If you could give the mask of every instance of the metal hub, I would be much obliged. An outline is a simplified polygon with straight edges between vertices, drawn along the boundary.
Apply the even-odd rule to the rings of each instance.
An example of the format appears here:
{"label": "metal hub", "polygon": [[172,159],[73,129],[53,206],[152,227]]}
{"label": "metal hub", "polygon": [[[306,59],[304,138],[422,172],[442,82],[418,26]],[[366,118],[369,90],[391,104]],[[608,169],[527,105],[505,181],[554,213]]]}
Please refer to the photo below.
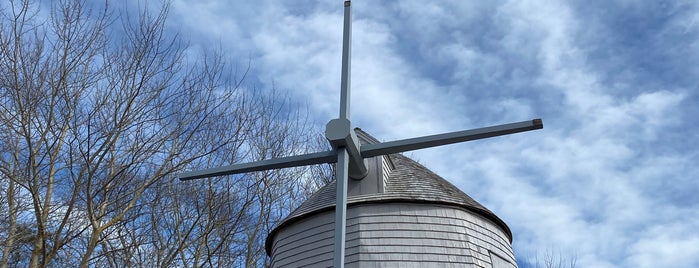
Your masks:
{"label": "metal hub", "polygon": [[348,170],[350,178],[358,180],[364,178],[368,173],[367,160],[362,157],[360,147],[361,145],[355,133],[351,127],[351,123],[348,119],[338,118],[330,121],[326,126],[325,135],[333,148],[336,149],[343,147],[347,149],[350,161]]}

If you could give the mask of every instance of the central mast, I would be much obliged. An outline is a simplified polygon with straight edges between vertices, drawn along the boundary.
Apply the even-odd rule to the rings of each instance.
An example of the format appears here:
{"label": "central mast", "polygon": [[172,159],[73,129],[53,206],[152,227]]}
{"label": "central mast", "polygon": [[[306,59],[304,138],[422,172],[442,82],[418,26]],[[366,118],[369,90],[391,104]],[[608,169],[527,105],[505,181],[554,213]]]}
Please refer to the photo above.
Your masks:
{"label": "central mast", "polygon": [[[337,147],[338,159],[336,169],[336,207],[334,241],[334,267],[339,268],[344,268],[346,224],[347,182],[349,175],[349,155],[346,147]],[[341,132],[351,131],[351,125],[349,120],[350,110],[350,81],[351,71],[350,67],[351,55],[351,1],[347,0],[344,4],[343,50],[342,55],[341,86],[339,121],[346,124],[340,129],[336,129]],[[332,120],[328,125],[326,132],[326,137],[331,128]]]}

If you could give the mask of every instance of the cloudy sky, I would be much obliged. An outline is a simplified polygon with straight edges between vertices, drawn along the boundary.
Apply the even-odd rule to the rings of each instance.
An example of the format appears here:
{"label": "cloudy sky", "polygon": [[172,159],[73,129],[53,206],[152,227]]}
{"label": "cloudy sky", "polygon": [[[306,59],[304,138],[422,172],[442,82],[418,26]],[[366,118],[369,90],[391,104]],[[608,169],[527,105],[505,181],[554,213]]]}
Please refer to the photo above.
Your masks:
{"label": "cloudy sky", "polygon": [[[699,2],[694,0],[656,1],[597,0],[577,1],[428,1],[406,0],[398,1],[353,1],[352,123],[384,141],[542,118],[546,127],[542,130],[406,153],[444,177],[499,215],[512,228],[516,253],[521,265],[548,251],[566,258],[577,257],[577,267],[699,267],[699,132]],[[169,23],[196,47],[220,46],[241,65],[251,61],[253,75],[249,81],[263,88],[272,87],[309,106],[314,123],[322,129],[327,120],[338,117],[343,5],[341,0],[231,1],[174,0]]]}

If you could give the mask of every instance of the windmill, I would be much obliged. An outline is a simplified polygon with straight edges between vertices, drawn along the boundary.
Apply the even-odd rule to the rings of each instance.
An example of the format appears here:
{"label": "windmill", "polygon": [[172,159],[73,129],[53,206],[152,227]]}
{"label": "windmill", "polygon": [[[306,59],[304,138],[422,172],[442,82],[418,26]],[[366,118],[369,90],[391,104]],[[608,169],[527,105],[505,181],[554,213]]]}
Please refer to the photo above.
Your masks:
{"label": "windmill", "polygon": [[344,267],[347,206],[347,186],[349,178],[360,180],[366,176],[368,172],[367,158],[474,140],[539,129],[543,128],[542,120],[538,119],[474,129],[420,137],[386,142],[361,145],[360,141],[352,127],[350,119],[350,87],[351,35],[351,1],[344,1],[344,19],[341,82],[340,107],[339,117],[330,121],[326,126],[325,135],[334,150],[272,159],[255,162],[237,164],[195,171],[184,172],[179,175],[179,180],[188,180],[243,173],[324,163],[336,163],[336,191],[333,260],[334,267]]}

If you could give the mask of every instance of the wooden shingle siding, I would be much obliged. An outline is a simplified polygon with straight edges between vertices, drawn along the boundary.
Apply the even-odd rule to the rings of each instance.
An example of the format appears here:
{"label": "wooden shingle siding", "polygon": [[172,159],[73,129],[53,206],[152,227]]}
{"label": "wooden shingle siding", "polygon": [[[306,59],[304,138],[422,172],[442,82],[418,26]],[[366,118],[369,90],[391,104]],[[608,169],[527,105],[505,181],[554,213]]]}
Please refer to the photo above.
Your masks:
{"label": "wooden shingle siding", "polygon": [[310,218],[303,220],[280,231],[277,236],[273,244],[271,267],[328,267],[332,266],[332,260],[334,217],[334,213],[322,213]]}
{"label": "wooden shingle siding", "polygon": [[[347,267],[492,267],[491,251],[500,256],[499,263],[515,263],[514,256],[506,234],[498,229],[494,223],[462,208],[454,206],[410,203],[382,203],[378,204],[361,204],[348,208],[346,263]],[[305,219],[279,232],[273,244],[272,267],[328,267],[332,265],[332,258],[334,211],[327,211]]]}

